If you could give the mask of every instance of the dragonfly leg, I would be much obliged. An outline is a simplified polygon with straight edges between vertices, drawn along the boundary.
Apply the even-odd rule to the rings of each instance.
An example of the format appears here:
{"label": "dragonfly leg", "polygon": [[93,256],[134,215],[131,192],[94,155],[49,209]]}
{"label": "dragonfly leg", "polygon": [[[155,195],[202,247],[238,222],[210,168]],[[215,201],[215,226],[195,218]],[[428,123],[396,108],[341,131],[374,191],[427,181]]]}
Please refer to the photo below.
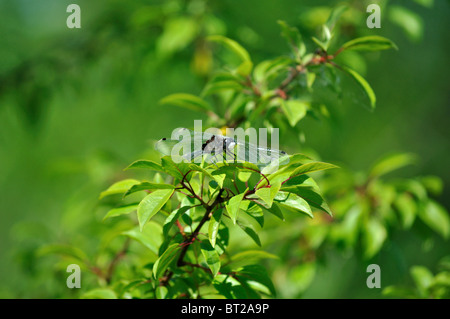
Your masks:
{"label": "dragonfly leg", "polygon": [[231,156],[232,157],[234,162],[236,162],[236,155],[228,149],[224,150],[226,151],[226,155],[229,156]]}

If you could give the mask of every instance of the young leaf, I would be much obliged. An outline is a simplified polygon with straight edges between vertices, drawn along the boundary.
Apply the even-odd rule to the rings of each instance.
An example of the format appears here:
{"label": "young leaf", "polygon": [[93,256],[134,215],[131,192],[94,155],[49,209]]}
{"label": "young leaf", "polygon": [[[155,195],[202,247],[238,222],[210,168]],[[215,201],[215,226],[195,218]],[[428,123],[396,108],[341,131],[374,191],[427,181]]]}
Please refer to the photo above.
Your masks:
{"label": "young leaf", "polygon": [[307,215],[311,217],[312,218],[314,217],[312,213],[311,209],[308,203],[302,198],[295,194],[281,191],[275,196],[275,201],[282,206],[283,206],[292,210],[298,211]]}
{"label": "young leaf", "polygon": [[231,262],[226,266],[231,268],[232,269],[237,269],[243,266],[245,266],[253,263],[257,263],[262,259],[279,259],[279,257],[262,250],[249,250],[247,251],[241,252],[236,254],[231,257]]}
{"label": "young leaf", "polygon": [[118,207],[110,210],[104,217],[103,220],[105,220],[109,218],[123,215],[128,214],[136,210],[137,210],[138,204],[130,204],[132,205],[127,205]]}
{"label": "young leaf", "polygon": [[225,205],[227,211],[234,224],[236,224],[237,217],[239,209],[239,207],[244,196],[247,191],[247,189],[242,193],[237,195],[231,198]]}
{"label": "young leaf", "polygon": [[250,201],[246,200],[241,202],[240,209],[242,210],[257,221],[260,226],[263,227],[264,225],[264,215],[261,207],[256,204],[257,203]]}
{"label": "young leaf", "polygon": [[141,230],[137,227],[127,231],[123,232],[122,234],[140,243],[151,251],[157,255],[158,253],[158,249],[162,242],[162,229],[161,225],[155,222],[150,222],[145,225],[143,229]]}
{"label": "young leaf", "polygon": [[167,287],[163,286],[158,286],[156,289],[156,298],[159,299],[165,299],[168,293],[168,291]]}
{"label": "young leaf", "polygon": [[130,188],[135,185],[141,183],[137,180],[133,179],[127,179],[115,183],[112,185],[106,190],[101,193],[99,199],[101,199],[107,196],[115,194],[119,194],[127,192],[129,188]]}
{"label": "young leaf", "polygon": [[373,90],[366,80],[359,74],[355,71],[349,68],[344,66],[340,66],[339,68],[351,76],[363,90],[369,99],[371,108],[374,109],[376,105],[376,98],[375,94]]}
{"label": "young leaf", "polygon": [[274,215],[278,218],[283,221],[285,221],[285,220],[284,216],[282,212],[276,203],[273,203],[271,207],[269,208],[263,207],[265,210]]}
{"label": "young leaf", "polygon": [[383,158],[376,163],[372,168],[370,172],[370,177],[379,177],[388,173],[416,162],[416,156],[412,154],[404,153],[400,153],[398,154],[394,154]]}
{"label": "young leaf", "polygon": [[304,174],[308,174],[313,172],[335,168],[339,167],[334,165],[333,164],[321,162],[310,162],[312,163],[307,163],[302,165],[297,168],[291,173],[290,178],[291,178]]}
{"label": "young leaf", "polygon": [[411,195],[406,193],[401,193],[396,197],[394,204],[400,216],[401,222],[404,229],[409,229],[414,222],[416,216],[417,210],[417,206]]}
{"label": "young leaf", "polygon": [[162,190],[157,190],[151,193],[144,198],[139,204],[137,213],[138,217],[139,225],[142,232],[143,227],[151,217],[153,217],[164,205],[169,199],[172,195],[174,191],[173,189],[167,189]]}
{"label": "young leaf", "polygon": [[304,118],[306,114],[309,107],[309,103],[305,101],[293,100],[282,100],[281,105],[282,109],[286,116],[288,120],[290,125],[293,127],[303,118]]}
{"label": "young leaf", "polygon": [[206,262],[206,263],[210,269],[214,277],[217,275],[220,269],[220,260],[219,256],[217,252],[211,245],[209,242],[202,242],[201,245],[201,250]]}
{"label": "young leaf", "polygon": [[261,265],[258,264],[254,265],[249,265],[244,267],[237,272],[237,278],[242,282],[246,283],[254,290],[256,290],[270,296],[270,295],[275,296],[275,289],[273,284],[270,278],[267,273],[267,270]]}
{"label": "young leaf", "polygon": [[208,234],[209,240],[213,248],[214,247],[215,247],[217,235],[218,235],[219,231],[220,224],[222,216],[222,209],[217,209],[212,215],[210,221],[209,220]]}
{"label": "young leaf", "polygon": [[160,164],[157,163],[149,160],[137,160],[128,166],[125,170],[132,169],[146,169],[163,172],[163,170]]}
{"label": "young leaf", "polygon": [[212,109],[211,105],[202,99],[194,95],[190,94],[181,93],[177,93],[168,96],[160,100],[160,104],[170,104],[200,112],[211,111]]}
{"label": "young leaf", "polygon": [[[306,179],[306,181],[311,180],[308,184],[303,181],[303,183],[299,185],[291,186],[284,186],[281,188],[283,192],[284,191],[296,194],[305,200],[310,206],[321,210],[332,216],[332,213],[328,205],[320,193],[318,188],[316,184],[312,180],[309,176],[303,175]],[[313,183],[313,185],[309,184]]]}
{"label": "young leaf", "polygon": [[261,242],[259,237],[257,233],[255,231],[253,227],[249,224],[245,224],[239,221],[237,221],[238,226],[253,239],[254,242],[259,246],[261,246]]}
{"label": "young leaf", "polygon": [[256,190],[255,195],[257,196],[266,203],[269,208],[272,206],[273,201],[281,186],[280,182],[272,184],[270,187],[258,188],[260,189]]}
{"label": "young leaf", "polygon": [[367,51],[377,51],[391,49],[391,48],[398,49],[396,45],[390,40],[386,38],[379,36],[365,36],[367,37],[362,37],[354,39],[343,44],[341,48],[343,50]]}
{"label": "young leaf", "polygon": [[184,206],[180,208],[173,211],[166,219],[163,226],[163,233],[166,235],[168,235],[170,230],[178,218],[192,207],[193,206]]}
{"label": "young leaf", "polygon": [[428,200],[424,206],[419,212],[419,217],[431,228],[438,233],[444,238],[448,238],[450,231],[450,218],[448,213],[445,208],[440,205],[432,200]]}
{"label": "young leaf", "polygon": [[84,299],[118,299],[117,295],[116,294],[113,290],[106,288],[96,288],[85,293],[79,298]]}
{"label": "young leaf", "polygon": [[424,26],[423,27],[424,22],[420,15],[402,6],[393,5],[389,7],[388,14],[389,18],[393,23],[398,25],[409,38],[412,41],[419,42],[423,36]]}
{"label": "young leaf", "polygon": [[165,251],[158,259],[155,263],[153,267],[153,276],[155,279],[159,279],[164,273],[165,271],[173,260],[174,260],[177,255],[179,250],[180,250],[180,245],[177,243],[170,245]]}
{"label": "young leaf", "polygon": [[238,77],[230,73],[219,73],[212,78],[207,84],[204,89],[201,95],[205,96],[227,90],[240,91],[243,87]]}
{"label": "young leaf", "polygon": [[334,28],[336,23],[340,18],[345,11],[347,10],[348,6],[346,5],[340,5],[342,6],[338,6],[332,10],[328,19],[326,23],[326,25],[330,31],[333,31]]}
{"label": "young leaf", "polygon": [[426,267],[420,266],[413,266],[410,270],[411,275],[418,289],[421,296],[424,297],[427,295],[427,291],[432,284],[434,280],[434,277],[430,270],[429,271]]}
{"label": "young leaf", "polygon": [[219,35],[213,35],[215,36],[210,36],[206,39],[213,42],[221,43],[222,44],[233,52],[239,57],[242,62],[249,61],[251,62],[250,56],[248,52],[241,45],[235,41],[226,37]]}
{"label": "young leaf", "polygon": [[133,193],[140,191],[146,190],[165,189],[173,189],[176,187],[175,186],[168,184],[163,184],[148,182],[141,182],[143,183],[133,185],[124,195],[124,197]]}
{"label": "young leaf", "polygon": [[38,256],[42,256],[46,255],[55,254],[68,257],[74,258],[84,263],[88,260],[88,258],[86,254],[80,249],[79,248],[63,244],[47,244],[49,245],[42,246],[38,249],[37,254]]}
{"label": "young leaf", "polygon": [[386,229],[383,224],[379,221],[373,218],[372,218],[365,224],[365,229],[363,233],[364,237],[364,242],[365,246],[364,257],[368,259],[372,258],[376,254],[378,253],[387,237],[387,233]]}

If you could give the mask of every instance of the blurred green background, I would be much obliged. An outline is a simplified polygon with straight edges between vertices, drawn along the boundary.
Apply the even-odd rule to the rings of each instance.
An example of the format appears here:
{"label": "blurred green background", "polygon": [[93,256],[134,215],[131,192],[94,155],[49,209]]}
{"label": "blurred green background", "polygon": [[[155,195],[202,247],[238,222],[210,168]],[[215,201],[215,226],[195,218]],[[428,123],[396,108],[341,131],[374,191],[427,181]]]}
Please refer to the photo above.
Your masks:
{"label": "blurred green background", "polygon": [[[65,286],[64,274],[55,272],[55,259],[41,260],[34,250],[42,244],[55,241],[86,247],[92,254],[100,242],[94,235],[106,226],[101,221],[103,216],[97,212],[98,194],[114,181],[127,176],[122,169],[138,158],[158,158],[152,149],[152,142],[169,134],[175,127],[190,126],[198,116],[187,110],[158,105],[158,99],[175,92],[200,93],[213,60],[202,39],[208,34],[223,34],[240,42],[257,62],[289,52],[276,21],[281,19],[299,27],[304,35],[314,35],[328,7],[344,2],[361,9],[350,35],[383,35],[393,40],[400,50],[364,55],[366,63],[358,56],[346,58],[368,79],[377,95],[377,108],[373,113],[360,106],[358,97],[347,96],[344,103],[333,109],[330,123],[307,118],[301,125],[306,133],[306,146],[314,150],[326,161],[341,163],[353,170],[363,170],[386,153],[401,151],[416,153],[420,159],[417,164],[399,171],[400,176],[437,175],[445,181],[444,193],[437,200],[450,209],[450,171],[447,164],[450,153],[449,100],[450,5],[448,1],[434,1],[433,5],[423,5],[433,1],[389,1],[407,12],[382,13],[382,29],[365,28],[365,7],[370,1],[315,1],[286,0],[144,1],[0,0],[0,298],[45,298],[74,296]],[[330,264],[317,275],[314,283],[302,296],[332,298],[378,297],[380,292],[369,291],[365,286],[365,272],[354,275],[360,267],[355,260],[332,254]],[[406,232],[397,238],[410,263],[432,266],[448,251],[448,242],[436,240],[437,249],[426,249],[427,243],[414,242]],[[67,6],[75,2],[81,6],[82,29],[66,28]],[[280,144],[289,145],[287,150],[299,152],[303,146],[295,135]],[[387,269],[386,278],[396,278],[396,269]]]}

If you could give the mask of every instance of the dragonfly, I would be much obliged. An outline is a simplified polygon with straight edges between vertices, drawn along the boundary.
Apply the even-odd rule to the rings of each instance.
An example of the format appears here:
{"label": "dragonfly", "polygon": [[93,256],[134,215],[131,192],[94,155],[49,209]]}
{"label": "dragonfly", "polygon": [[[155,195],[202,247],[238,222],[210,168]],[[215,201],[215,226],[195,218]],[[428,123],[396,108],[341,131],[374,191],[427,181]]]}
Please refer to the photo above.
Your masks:
{"label": "dragonfly", "polygon": [[[186,128],[181,128],[174,131],[171,139],[163,138],[155,144],[155,149],[165,155],[169,155],[176,158],[178,162],[181,160],[201,162],[204,155],[208,155],[205,161],[216,163],[223,161],[244,162],[249,162],[254,164],[261,168],[276,162],[280,164],[287,164],[289,160],[287,153],[281,150],[272,149],[244,141],[231,137],[213,133],[193,131]],[[179,153],[182,148],[183,154],[180,159]]]}

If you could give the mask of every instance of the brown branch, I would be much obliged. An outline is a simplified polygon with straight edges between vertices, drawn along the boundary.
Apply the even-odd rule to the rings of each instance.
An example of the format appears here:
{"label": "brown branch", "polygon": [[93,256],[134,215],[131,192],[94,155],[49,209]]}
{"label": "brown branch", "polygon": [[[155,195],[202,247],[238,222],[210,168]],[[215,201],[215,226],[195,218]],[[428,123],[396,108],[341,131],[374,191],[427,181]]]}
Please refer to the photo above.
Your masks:
{"label": "brown branch", "polygon": [[128,250],[130,243],[130,238],[127,238],[121,250],[118,252],[116,254],[110,263],[107,269],[105,279],[108,284],[111,282],[114,271],[118,263],[126,254]]}

